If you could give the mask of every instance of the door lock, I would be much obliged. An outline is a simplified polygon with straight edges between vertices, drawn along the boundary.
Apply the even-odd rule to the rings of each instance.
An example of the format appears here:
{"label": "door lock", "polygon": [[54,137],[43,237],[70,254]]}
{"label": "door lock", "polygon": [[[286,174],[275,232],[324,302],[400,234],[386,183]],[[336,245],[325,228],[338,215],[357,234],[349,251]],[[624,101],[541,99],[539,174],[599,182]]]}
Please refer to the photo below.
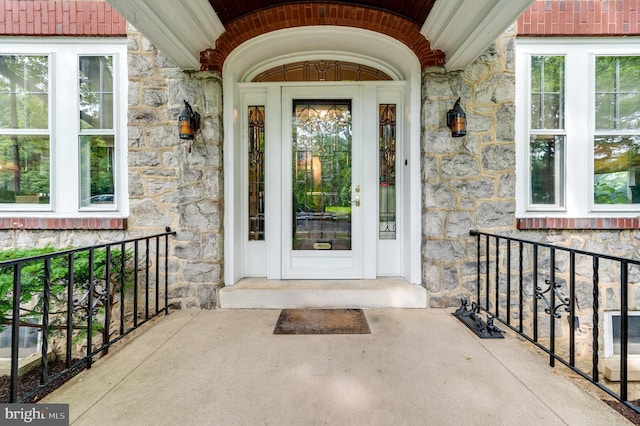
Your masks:
{"label": "door lock", "polygon": [[354,200],[351,201],[351,203],[355,205],[357,207],[361,206],[360,205],[360,197],[361,196],[357,195]]}

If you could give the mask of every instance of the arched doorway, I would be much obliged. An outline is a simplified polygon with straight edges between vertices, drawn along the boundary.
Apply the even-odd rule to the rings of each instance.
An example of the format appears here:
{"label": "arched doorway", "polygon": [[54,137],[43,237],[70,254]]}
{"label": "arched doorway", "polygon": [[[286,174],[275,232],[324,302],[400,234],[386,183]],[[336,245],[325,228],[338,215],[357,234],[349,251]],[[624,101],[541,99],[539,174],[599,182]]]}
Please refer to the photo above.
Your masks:
{"label": "arched doorway", "polygon": [[[225,285],[232,285],[243,277],[262,276],[271,279],[305,278],[322,279],[351,279],[399,276],[411,283],[420,283],[420,197],[419,178],[420,68],[415,54],[401,43],[389,37],[359,29],[335,27],[302,27],[269,33],[246,42],[228,56],[223,71],[225,122],[224,163],[225,175]],[[321,183],[335,178],[335,173],[318,174],[320,169],[345,173],[344,160],[336,159],[326,162],[325,151],[292,149],[297,139],[296,113],[310,108],[325,115],[336,108],[349,111],[352,139],[349,143],[349,153],[339,150],[338,157],[348,158],[350,181],[331,182],[333,190],[317,190]],[[380,164],[381,110],[393,105],[394,126],[394,188],[390,185]],[[252,168],[259,150],[255,151],[255,141],[264,140],[263,167]],[[263,127],[252,125],[251,111],[263,111]],[[329,232],[305,240],[317,227]],[[303,180],[306,189],[294,189],[303,174],[310,178]],[[392,203],[395,207],[392,227],[388,207]],[[255,175],[260,169],[264,174],[262,179]],[[263,136],[255,136],[256,129],[263,132]],[[349,250],[343,243],[349,239]]]}

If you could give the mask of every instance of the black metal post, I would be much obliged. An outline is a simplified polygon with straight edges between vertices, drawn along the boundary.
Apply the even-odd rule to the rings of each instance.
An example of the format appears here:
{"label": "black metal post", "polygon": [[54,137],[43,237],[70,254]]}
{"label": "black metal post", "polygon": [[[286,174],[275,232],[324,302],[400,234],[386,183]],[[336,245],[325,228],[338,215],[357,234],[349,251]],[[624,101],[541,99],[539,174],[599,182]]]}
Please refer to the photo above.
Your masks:
{"label": "black metal post", "polygon": [[72,348],[73,338],[73,321],[74,307],[73,298],[74,298],[75,274],[74,251],[68,254],[68,269],[67,292],[67,309],[66,322],[67,320],[66,329],[66,354],[65,365],[67,369],[71,367]]}
{"label": "black metal post", "polygon": [[121,336],[124,334],[125,330],[124,326],[125,322],[125,308],[124,310],[125,302],[125,285],[126,281],[125,279],[126,271],[125,267],[126,257],[126,246],[124,242],[123,242],[120,249],[121,251],[120,277],[120,328],[119,332]]}
{"label": "black metal post", "polygon": [[537,301],[538,299],[536,294],[538,285],[538,246],[534,244],[533,249],[533,338],[534,342],[538,342],[538,306]]}
{"label": "black metal post", "polygon": [[495,274],[495,317],[499,319],[499,272],[500,252],[499,248],[500,244],[500,240],[497,236],[495,239],[495,255],[496,259],[495,264],[496,273]]}
{"label": "black metal post", "polygon": [[[168,293],[168,264],[169,248],[168,233],[165,237],[165,258],[164,256],[165,264],[165,284],[164,288],[165,302],[165,314],[167,315],[169,314]],[[167,226],[166,231],[168,232],[172,231]]]}
{"label": "black metal post", "polygon": [[507,239],[507,254],[506,277],[506,317],[507,325],[511,324],[510,318],[511,320],[511,240]]}
{"label": "black metal post", "polygon": [[159,311],[159,296],[160,298],[159,289],[159,281],[160,277],[159,274],[159,262],[160,256],[159,247],[160,237],[155,237],[156,248],[155,265],[155,313],[157,314]]}
{"label": "black metal post", "polygon": [[12,329],[11,367],[10,395],[9,402],[14,403],[18,397],[17,382],[18,384],[19,357],[19,342],[20,320],[21,288],[21,264],[16,264],[13,268],[13,296],[12,319],[11,327]]}
{"label": "black metal post", "polygon": [[[485,277],[485,310],[489,312],[489,301],[490,295],[489,297],[490,269],[490,240],[488,235],[486,235],[485,240],[485,260],[486,258],[485,265],[486,270]],[[478,306],[480,306],[480,300],[478,300]]]}
{"label": "black metal post", "polygon": [[621,400],[626,401],[628,400],[628,373],[627,369],[628,365],[627,359],[628,353],[628,311],[629,307],[628,300],[628,266],[627,262],[623,260],[620,265],[621,267],[620,275],[621,287],[621,310],[620,329],[621,333],[620,362],[620,394]]}
{"label": "black metal post", "polygon": [[104,278],[105,282],[105,292],[106,290],[105,299],[105,312],[103,338],[103,346],[109,342],[111,317],[111,249],[111,245],[106,246],[106,257],[105,274]]}
{"label": "black metal post", "polygon": [[138,327],[138,301],[139,281],[139,277],[138,279],[139,273],[138,267],[139,257],[139,248],[138,239],[134,243],[134,285],[133,298],[134,296],[133,305],[133,312],[134,310],[133,318],[134,328]]}
{"label": "black metal post", "polygon": [[523,307],[524,309],[523,301],[524,297],[523,280],[523,242],[520,241],[518,244],[519,246],[519,282],[518,295],[519,293],[518,307],[519,311],[518,312],[519,323],[518,328],[519,333],[523,333]]}
{"label": "black metal post", "polygon": [[555,277],[555,249],[550,249],[550,270],[549,274],[550,280],[550,347],[550,366],[553,367],[555,366],[555,332],[556,334],[555,325],[555,305],[556,295],[555,290],[556,286]]}
{"label": "black metal post", "polygon": [[575,280],[575,252],[570,250],[569,267],[569,277],[570,281],[569,286],[570,299],[569,312],[569,321],[570,355],[569,353],[570,360],[570,364],[573,368],[575,365],[575,331],[576,327],[575,302],[576,295]]}
{"label": "black metal post", "polygon": [[481,272],[480,268],[481,264],[480,260],[481,238],[480,234],[478,232],[476,242],[477,249],[476,270],[477,275],[476,296],[476,300],[479,305],[480,302],[480,298],[481,276]]}
{"label": "black metal post", "polygon": [[43,267],[44,269],[43,295],[42,328],[41,360],[40,371],[40,384],[43,385],[47,382],[48,376],[48,351],[49,329],[49,313],[51,290],[51,281],[50,277],[51,263],[51,257],[45,258]]}
{"label": "black metal post", "polygon": [[149,272],[150,268],[149,259],[149,238],[146,238],[145,241],[145,297],[145,321],[149,320],[149,289],[150,285],[149,278]]}
{"label": "black metal post", "polygon": [[93,248],[89,250],[89,281],[87,301],[87,338],[86,361],[87,369],[92,367],[92,347],[93,343],[92,341],[93,327],[93,295],[95,286],[94,283],[95,276],[94,275],[94,255],[95,255]]}
{"label": "black metal post", "polygon": [[592,379],[595,383],[599,383],[599,354],[598,356],[599,348],[599,291],[599,258],[593,255],[592,260],[593,279],[592,280],[593,283],[592,288],[592,314],[593,330],[592,353]]}

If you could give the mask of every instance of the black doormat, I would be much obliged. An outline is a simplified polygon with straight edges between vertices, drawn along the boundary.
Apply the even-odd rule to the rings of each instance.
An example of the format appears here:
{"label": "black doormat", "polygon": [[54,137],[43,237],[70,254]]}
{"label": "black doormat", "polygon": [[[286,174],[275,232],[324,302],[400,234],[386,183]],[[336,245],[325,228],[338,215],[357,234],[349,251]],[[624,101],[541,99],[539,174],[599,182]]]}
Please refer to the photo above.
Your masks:
{"label": "black doormat", "polygon": [[367,321],[361,309],[286,309],[282,310],[275,327],[273,334],[371,334]]}

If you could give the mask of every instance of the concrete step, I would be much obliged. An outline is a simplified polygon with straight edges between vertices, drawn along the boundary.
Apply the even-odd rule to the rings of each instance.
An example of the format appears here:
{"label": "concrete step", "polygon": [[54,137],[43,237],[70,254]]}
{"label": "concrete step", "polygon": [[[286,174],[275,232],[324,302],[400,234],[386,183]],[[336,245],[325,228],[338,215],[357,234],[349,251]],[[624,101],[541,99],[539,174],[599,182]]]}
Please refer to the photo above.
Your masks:
{"label": "concrete step", "polygon": [[427,304],[426,289],[419,285],[411,284],[399,277],[383,277],[373,280],[268,280],[264,278],[244,278],[234,285],[221,288],[219,295],[220,308],[271,309],[318,308],[426,308]]}

